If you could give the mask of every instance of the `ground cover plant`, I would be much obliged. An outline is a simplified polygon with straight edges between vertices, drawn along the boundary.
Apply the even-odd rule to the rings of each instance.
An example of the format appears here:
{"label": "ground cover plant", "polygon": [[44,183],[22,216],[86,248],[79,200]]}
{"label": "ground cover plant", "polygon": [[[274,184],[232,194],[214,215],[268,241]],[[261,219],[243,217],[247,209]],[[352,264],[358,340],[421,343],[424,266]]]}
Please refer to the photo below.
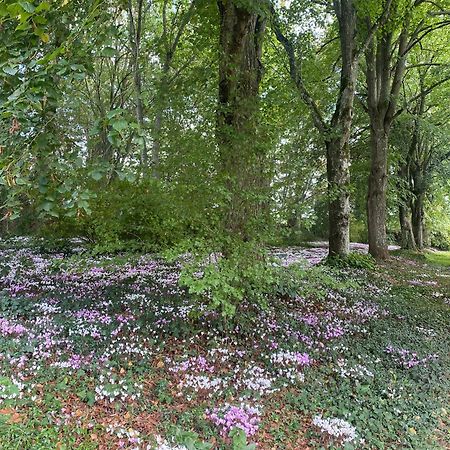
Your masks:
{"label": "ground cover plant", "polygon": [[374,270],[318,264],[325,256],[323,248],[273,249],[274,262],[295,278],[295,283],[280,279],[274,291],[289,283],[291,292],[269,298],[265,309],[244,302],[239,308],[236,320],[225,325],[220,315],[205,304],[199,305],[178,282],[183,261],[169,263],[153,254],[122,254],[114,256],[93,256],[77,243],[68,245],[65,253],[58,253],[35,240],[20,238],[1,241],[0,276],[0,373],[0,449],[84,448],[89,449],[154,449],[252,448],[252,442],[262,449],[283,448],[445,448],[449,443],[448,428],[450,292],[449,269],[398,256]]}
{"label": "ground cover plant", "polygon": [[0,449],[196,450],[450,448],[449,421],[450,115],[447,101],[450,94],[449,0],[0,0],[0,361]]}

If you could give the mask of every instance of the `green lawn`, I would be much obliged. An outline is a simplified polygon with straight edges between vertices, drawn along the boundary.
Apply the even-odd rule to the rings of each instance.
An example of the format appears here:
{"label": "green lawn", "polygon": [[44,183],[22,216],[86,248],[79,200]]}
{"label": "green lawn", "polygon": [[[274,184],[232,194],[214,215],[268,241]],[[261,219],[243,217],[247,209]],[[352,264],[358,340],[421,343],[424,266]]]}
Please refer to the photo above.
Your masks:
{"label": "green lawn", "polygon": [[443,266],[450,267],[450,251],[426,251],[425,253],[425,257],[427,261],[433,264],[435,264]]}

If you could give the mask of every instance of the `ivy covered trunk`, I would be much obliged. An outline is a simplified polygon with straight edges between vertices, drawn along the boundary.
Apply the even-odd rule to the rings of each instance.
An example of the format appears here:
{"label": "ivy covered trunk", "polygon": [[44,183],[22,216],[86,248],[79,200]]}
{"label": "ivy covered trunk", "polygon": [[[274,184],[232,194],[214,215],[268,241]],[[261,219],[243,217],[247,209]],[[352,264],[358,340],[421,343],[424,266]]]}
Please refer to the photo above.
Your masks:
{"label": "ivy covered trunk", "polygon": [[349,245],[350,241],[349,234],[350,206],[349,185],[350,181],[349,158],[350,160],[348,141],[346,141],[342,144],[340,138],[327,143],[327,174],[328,186],[329,208],[329,256],[343,256],[349,254]]}
{"label": "ivy covered trunk", "polygon": [[225,232],[245,241],[251,238],[253,225],[257,218],[262,206],[260,189],[264,187],[264,156],[263,147],[258,139],[259,87],[263,72],[261,61],[262,45],[265,32],[265,18],[240,2],[231,0],[219,0],[220,24],[219,99],[217,115],[217,135],[220,159],[219,173],[223,179],[226,192],[224,203],[224,226]]}

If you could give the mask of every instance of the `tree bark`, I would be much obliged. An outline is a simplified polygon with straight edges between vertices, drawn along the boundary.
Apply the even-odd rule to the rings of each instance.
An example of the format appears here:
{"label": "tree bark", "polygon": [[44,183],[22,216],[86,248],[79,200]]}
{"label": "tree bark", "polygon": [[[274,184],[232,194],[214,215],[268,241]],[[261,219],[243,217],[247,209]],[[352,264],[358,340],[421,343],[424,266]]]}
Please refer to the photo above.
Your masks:
{"label": "tree bark", "polygon": [[416,250],[417,246],[416,245],[411,221],[408,216],[409,216],[409,208],[402,204],[399,207],[399,218],[401,230],[401,240],[400,244],[402,249]]}
{"label": "tree bark", "polygon": [[132,53],[133,88],[134,88],[136,118],[138,126],[139,134],[143,141],[140,154],[141,165],[145,168],[148,164],[148,158],[145,138],[144,133],[144,108],[142,98],[142,81],[140,63],[140,52],[142,31],[143,23],[145,19],[145,13],[148,6],[144,8],[144,0],[137,0],[137,14],[135,19],[133,12],[132,0],[128,0],[129,37]]}
{"label": "tree bark", "polygon": [[156,110],[153,125],[153,141],[151,157],[152,159],[152,173],[154,178],[158,179],[160,176],[159,169],[161,145],[161,135],[163,123],[163,117],[166,106],[166,98],[169,86],[168,79],[172,58],[171,54],[166,54],[162,70],[161,79],[159,83],[157,95],[155,100],[156,106]]}
{"label": "tree bark", "polygon": [[327,172],[328,186],[329,208],[329,256],[346,256],[349,252],[350,237],[349,232],[350,210],[350,204],[349,185],[350,181],[349,160],[350,158],[348,144],[348,140],[342,144],[340,139],[327,142]]}
{"label": "tree bark", "polygon": [[219,173],[223,176],[227,192],[224,215],[224,228],[227,233],[245,241],[252,238],[251,226],[262,206],[255,196],[263,181],[263,162],[264,156],[258,144],[258,137],[259,87],[263,72],[261,61],[263,39],[265,34],[265,18],[234,0],[219,0],[218,4],[220,16],[219,97],[217,116],[217,135],[220,159]]}
{"label": "tree bark", "polygon": [[353,119],[354,100],[356,89],[356,83],[359,66],[359,55],[356,48],[356,10],[353,0],[334,0],[334,11],[338,21],[342,63],[340,81],[340,88],[334,112],[329,128],[334,137],[326,143],[327,151],[327,171],[329,206],[329,256],[346,256],[350,250],[350,148],[349,144]]}
{"label": "tree bark", "polygon": [[412,225],[414,236],[418,250],[424,249],[424,200],[424,195],[421,193],[413,200],[412,205]]}
{"label": "tree bark", "polygon": [[371,156],[371,168],[369,177],[367,203],[368,225],[369,251],[371,255],[378,259],[385,259],[388,257],[386,228],[386,204],[387,182],[387,162],[388,140],[388,133],[380,123],[377,127],[371,124],[371,134],[370,138]]}
{"label": "tree bark", "polygon": [[416,250],[416,244],[412,227],[411,218],[411,212],[410,208],[412,200],[410,190],[410,155],[407,155],[406,160],[399,165],[398,176],[399,180],[397,184],[397,189],[399,193],[399,213],[400,235],[400,244],[402,249],[409,249]]}
{"label": "tree bark", "polygon": [[[406,57],[408,42],[409,13],[408,13],[397,41],[394,42],[394,34],[388,28],[384,29],[375,42],[368,46],[365,57],[366,61],[367,102],[370,123],[370,134],[371,166],[368,186],[367,207],[369,246],[369,253],[377,259],[388,259],[386,225],[387,164],[389,135],[396,111],[399,96],[406,65]],[[395,56],[395,46],[397,46],[397,55]]]}
{"label": "tree bark", "polygon": [[327,174],[329,203],[328,207],[329,225],[329,256],[346,256],[349,252],[350,197],[349,193],[350,177],[350,155],[349,144],[353,119],[354,101],[360,56],[372,40],[375,32],[384,21],[390,5],[388,0],[385,10],[376,25],[371,27],[364,43],[357,49],[357,17],[354,0],[333,0],[333,7],[338,23],[341,55],[342,61],[339,90],[333,115],[329,122],[324,119],[317,104],[310,94],[303,79],[300,62],[296,57],[293,44],[283,33],[278,23],[274,20],[274,30],[277,38],[285,49],[289,59],[290,75],[296,86],[304,102],[310,109],[314,125],[321,135],[326,147],[327,155]]}

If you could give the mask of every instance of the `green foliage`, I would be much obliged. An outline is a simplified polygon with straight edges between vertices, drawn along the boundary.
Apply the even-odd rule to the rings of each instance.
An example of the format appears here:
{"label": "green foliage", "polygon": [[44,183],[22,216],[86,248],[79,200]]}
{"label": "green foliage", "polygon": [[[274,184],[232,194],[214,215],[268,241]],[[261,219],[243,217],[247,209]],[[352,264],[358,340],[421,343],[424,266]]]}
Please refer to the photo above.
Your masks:
{"label": "green foliage", "polygon": [[234,428],[230,433],[230,436],[232,440],[232,450],[254,450],[257,448],[256,444],[252,443],[249,444],[247,440],[247,436],[243,430],[238,428]]}
{"label": "green foliage", "polygon": [[306,268],[302,265],[298,264],[293,264],[288,267],[279,267],[274,274],[271,293],[275,298],[282,297],[287,297],[294,298],[297,296],[301,296],[305,297],[312,296],[317,299],[324,299],[330,290],[344,290],[357,288],[359,285],[357,280],[346,277],[333,267],[322,265]]}
{"label": "green foliage", "polygon": [[131,249],[140,250],[153,250],[164,249],[174,245],[184,238],[196,228],[195,220],[199,217],[194,211],[188,215],[177,209],[179,205],[174,194],[168,193],[159,182],[148,177],[143,180],[132,183],[125,179],[115,179],[102,189],[94,199],[90,200],[88,213],[79,214],[77,218],[65,217],[49,221],[47,226],[43,231],[45,235],[73,236],[84,237],[90,241],[95,253],[105,253]]}
{"label": "green foliage", "polygon": [[352,218],[350,226],[350,241],[353,242],[365,243],[368,240],[367,225],[366,221],[361,219],[357,220],[356,218]]}
{"label": "green foliage", "polygon": [[333,267],[342,269],[349,268],[359,269],[374,270],[376,267],[376,262],[374,258],[369,254],[363,254],[355,252],[352,252],[345,257],[339,256],[327,257],[326,264]]}
{"label": "green foliage", "polygon": [[426,252],[425,253],[425,259],[429,262],[437,265],[450,267],[450,251],[428,251]]}
{"label": "green foliage", "polygon": [[184,446],[189,450],[208,450],[212,448],[212,445],[206,442],[202,442],[199,437],[197,433],[189,431],[185,431],[178,428],[174,433],[174,438],[177,443]]}
{"label": "green foliage", "polygon": [[206,302],[209,308],[220,310],[224,318],[230,318],[235,315],[238,305],[245,300],[249,304],[264,307],[267,303],[267,294],[271,291],[271,287],[274,281],[274,270],[267,262],[266,256],[255,244],[249,243],[237,245],[235,242],[233,247],[227,246],[228,253],[226,258],[218,253],[208,253],[210,246],[204,242],[202,251],[197,250],[194,260],[184,266],[179,282],[188,289],[189,293],[196,297],[202,302]]}

